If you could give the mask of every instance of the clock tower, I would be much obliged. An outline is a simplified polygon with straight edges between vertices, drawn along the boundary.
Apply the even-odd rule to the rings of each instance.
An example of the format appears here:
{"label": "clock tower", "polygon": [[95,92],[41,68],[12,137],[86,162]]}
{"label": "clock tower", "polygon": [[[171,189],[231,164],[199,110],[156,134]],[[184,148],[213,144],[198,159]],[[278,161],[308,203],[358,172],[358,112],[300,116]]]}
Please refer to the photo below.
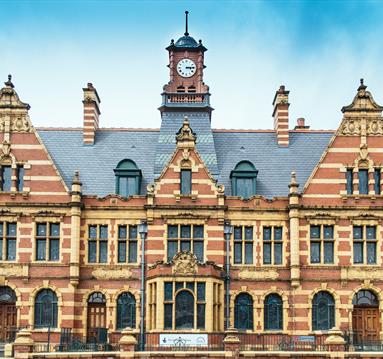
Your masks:
{"label": "clock tower", "polygon": [[212,174],[214,175],[218,174],[218,169],[213,136],[211,128],[211,112],[209,87],[203,82],[203,73],[205,68],[204,61],[204,55],[207,50],[203,45],[201,40],[197,41],[189,35],[188,28],[188,11],[185,11],[186,22],[184,35],[176,41],[172,40],[170,44],[166,49],[169,54],[169,81],[163,88],[162,99],[162,103],[159,109],[161,113],[161,126],[159,140],[157,147],[157,157],[155,163],[155,173],[160,174],[164,166],[170,158],[174,150],[175,142],[175,135],[183,123],[184,117],[187,116],[193,130],[197,135],[197,149]]}

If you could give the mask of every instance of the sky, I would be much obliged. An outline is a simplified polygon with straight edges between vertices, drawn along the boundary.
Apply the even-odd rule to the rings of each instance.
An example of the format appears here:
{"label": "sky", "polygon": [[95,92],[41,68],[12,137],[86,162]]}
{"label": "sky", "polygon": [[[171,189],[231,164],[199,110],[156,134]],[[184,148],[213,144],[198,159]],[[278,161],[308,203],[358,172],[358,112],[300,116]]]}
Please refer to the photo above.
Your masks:
{"label": "sky", "polygon": [[290,90],[290,127],[295,127],[297,117],[304,117],[312,129],[336,129],[342,117],[341,108],[351,102],[362,77],[378,103],[383,104],[383,73],[382,69],[383,49],[383,1],[330,0],[284,1],[177,0],[172,1],[60,0],[41,1],[23,0],[0,0],[0,80],[6,81],[8,73],[13,75],[13,82],[22,101],[29,103],[32,123],[37,127],[82,127],[82,88],[91,81],[101,97],[100,127],[140,127],[159,128],[161,115],[157,109],[161,103],[162,88],[169,78],[167,47],[172,39],[177,40],[184,33],[184,11],[189,10],[189,32],[196,40],[201,39],[206,47],[204,82],[209,85],[213,107],[212,126],[216,128],[268,129],[273,127],[272,102],[276,90],[283,84]]}

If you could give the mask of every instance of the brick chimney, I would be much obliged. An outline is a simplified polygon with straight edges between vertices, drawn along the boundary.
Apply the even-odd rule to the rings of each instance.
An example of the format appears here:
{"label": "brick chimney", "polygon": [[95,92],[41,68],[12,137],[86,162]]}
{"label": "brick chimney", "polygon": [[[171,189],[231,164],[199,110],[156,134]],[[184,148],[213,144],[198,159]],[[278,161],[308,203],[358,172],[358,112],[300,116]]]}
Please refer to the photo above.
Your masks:
{"label": "brick chimney", "polygon": [[84,113],[83,136],[83,143],[86,145],[93,145],[95,142],[95,138],[96,132],[99,127],[99,115],[101,114],[99,109],[100,99],[96,90],[93,86],[92,83],[88,83],[86,88],[83,88],[84,96],[83,104],[84,106]]}
{"label": "brick chimney", "polygon": [[274,111],[273,109],[274,125],[274,130],[276,131],[278,146],[283,147],[289,147],[289,118],[288,113],[289,105],[288,99],[289,91],[286,91],[284,85],[281,85],[279,89],[276,93],[273,101]]}

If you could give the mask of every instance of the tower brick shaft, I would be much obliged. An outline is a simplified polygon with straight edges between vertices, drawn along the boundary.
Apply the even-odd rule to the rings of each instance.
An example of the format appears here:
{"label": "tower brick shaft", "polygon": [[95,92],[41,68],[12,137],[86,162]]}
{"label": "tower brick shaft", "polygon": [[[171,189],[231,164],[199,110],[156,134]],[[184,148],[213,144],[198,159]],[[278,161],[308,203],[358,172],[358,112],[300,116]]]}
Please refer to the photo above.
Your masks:
{"label": "tower brick shaft", "polygon": [[272,114],[274,118],[274,130],[276,131],[278,146],[283,147],[289,147],[289,115],[288,113],[289,105],[288,99],[289,91],[285,90],[285,86],[281,85],[279,89],[276,92],[273,102],[274,109]]}
{"label": "tower brick shaft", "polygon": [[100,99],[96,90],[93,86],[92,83],[88,83],[86,88],[83,88],[84,96],[83,105],[84,111],[83,134],[83,143],[86,145],[94,145],[95,141],[96,132],[99,127],[99,117],[101,113],[99,109]]}

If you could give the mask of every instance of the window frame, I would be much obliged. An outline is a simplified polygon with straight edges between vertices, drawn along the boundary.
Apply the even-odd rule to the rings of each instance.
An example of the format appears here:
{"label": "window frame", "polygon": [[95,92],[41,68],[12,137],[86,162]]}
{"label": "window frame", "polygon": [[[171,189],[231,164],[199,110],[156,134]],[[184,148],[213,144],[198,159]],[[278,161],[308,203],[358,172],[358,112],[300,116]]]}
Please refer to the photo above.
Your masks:
{"label": "window frame", "polygon": [[[124,197],[128,197],[136,195],[140,195],[141,193],[142,171],[139,169],[134,161],[130,159],[123,159],[118,163],[117,167],[113,170],[115,174],[115,182],[116,194]],[[120,179],[123,178],[135,178],[135,194],[128,193],[128,183],[126,188],[127,196],[121,194],[121,188]]]}
{"label": "window frame", "polygon": [[[87,224],[86,259],[86,263],[90,265],[106,265],[110,263],[110,239],[111,239],[110,235],[109,224],[101,223],[89,223]],[[106,242],[106,262],[100,262],[101,248],[101,242]],[[90,261],[90,250],[89,252],[90,243],[94,243],[96,248],[95,257],[95,261]],[[101,227],[107,227],[107,238],[101,238]],[[90,227],[96,227],[96,237],[91,239],[90,232]]]}
{"label": "window frame", "polygon": [[[36,294],[34,298],[34,306],[33,310],[34,316],[33,325],[35,329],[58,328],[58,298],[56,293],[52,289],[48,288],[41,288]],[[52,306],[51,311],[52,316],[51,323],[43,323],[40,317],[40,321],[41,322],[37,323],[37,316],[38,306],[44,307],[47,304],[41,300],[38,303],[38,297],[43,294],[48,295],[48,292],[52,297],[52,302],[49,304]],[[41,312],[41,307],[40,310]]]}
{"label": "window frame", "polygon": [[[41,220],[43,221],[36,221],[34,227],[35,231],[34,236],[34,262],[46,262],[57,263],[61,262],[61,258],[62,250],[61,246],[62,244],[62,229],[61,222],[57,221],[47,221]],[[58,259],[51,259],[51,255],[52,241],[58,241]],[[39,247],[38,245],[38,241],[45,241],[45,247],[44,258],[40,259],[38,257],[38,251]],[[38,225],[45,225],[45,236],[38,236]],[[52,225],[58,225],[58,229],[59,235],[57,236],[51,234],[52,229]]]}
{"label": "window frame", "polygon": [[[117,224],[117,242],[116,261],[119,265],[128,264],[137,264],[139,260],[139,241],[138,224]],[[125,249],[124,253],[125,259],[124,261],[120,261],[120,244],[124,243]],[[131,262],[131,246],[135,246],[135,260]],[[120,229],[125,227],[125,237],[120,237]],[[131,235],[134,228],[135,230],[135,237]]]}
{"label": "window frame", "polygon": [[[264,316],[263,327],[264,331],[268,331],[272,332],[279,331],[283,331],[284,329],[284,316],[283,297],[278,293],[268,293],[264,298],[263,304],[264,312]],[[270,317],[270,309],[271,305],[277,305],[278,317],[278,327],[272,328],[270,325],[271,320]],[[274,303],[267,303],[268,300],[271,300],[277,297],[280,301],[281,302],[276,304]]]}
{"label": "window frame", "polygon": [[[17,260],[18,246],[18,225],[17,221],[0,221],[1,230],[0,231],[0,261],[3,262],[14,262]],[[8,254],[8,250],[10,246],[8,242],[13,241],[15,242],[14,249],[14,259],[7,259],[9,258]],[[8,229],[10,225],[15,225],[15,235],[13,236],[8,234]]]}
{"label": "window frame", "polygon": [[[334,296],[329,292],[325,290],[320,291],[316,292],[311,301],[311,321],[312,331],[328,331],[332,329],[336,324],[336,302]],[[322,299],[321,296],[326,296],[332,303],[327,302],[327,311],[329,327],[327,328],[322,328],[318,327],[318,320],[321,316],[318,309],[320,299]],[[315,303],[315,300],[318,300],[318,303]]]}
{"label": "window frame", "polygon": [[[254,318],[254,300],[251,294],[246,292],[240,292],[235,296],[234,301],[234,327],[239,331],[254,331],[255,323],[256,325]],[[238,309],[239,305],[238,303],[239,299],[238,298],[242,296],[244,296],[249,297],[250,301],[247,305],[246,303],[248,314],[247,312],[248,317],[248,321],[252,325],[241,328],[240,328],[238,324],[240,320],[240,318],[238,318]]]}
{"label": "window frame", "polygon": [[[248,225],[234,225],[232,234],[231,239],[232,257],[231,261],[233,266],[255,266],[255,250],[254,252],[255,244],[255,240],[254,236],[255,230],[255,226],[252,224]],[[235,257],[236,249],[236,245],[240,245],[241,249],[241,261],[236,263],[236,255]],[[247,253],[247,249],[251,243],[251,263],[246,263]],[[236,229],[241,228],[241,238],[236,238]],[[246,238],[246,229],[251,229],[251,238]]]}
{"label": "window frame", "polygon": [[[137,302],[135,297],[134,294],[128,291],[124,291],[124,292],[119,293],[116,299],[116,329],[117,331],[121,331],[127,327],[129,327],[133,329],[137,328]],[[123,314],[125,314],[121,312],[122,307],[126,305],[131,306],[132,306],[131,313],[130,313],[132,317],[124,320]],[[132,301],[129,303],[119,303],[120,299],[122,300],[124,296],[128,297]],[[125,322],[130,322],[127,324],[129,325],[124,325]],[[129,317],[129,314],[125,315]]]}
{"label": "window frame", "polygon": [[[191,196],[192,194],[192,176],[193,178],[192,169],[190,168],[181,168],[180,173],[180,186],[179,188],[181,197],[182,196]],[[189,174],[189,178],[187,179],[184,178],[184,174],[185,174],[187,173]],[[185,191],[184,185],[187,185],[188,187]],[[186,180],[187,182],[187,183],[185,182]]]}
{"label": "window frame", "polygon": [[[380,262],[379,258],[380,258],[378,251],[380,241],[379,238],[379,228],[378,224],[373,224],[369,223],[367,224],[353,223],[351,230],[352,232],[352,260],[351,258],[352,265],[363,266],[379,266]],[[368,263],[368,256],[369,252],[368,245],[374,243],[375,263]],[[362,262],[355,262],[355,256],[356,252],[355,247],[356,244],[362,245]],[[375,239],[369,239],[367,235],[367,228],[375,228]],[[355,227],[362,227],[362,238],[355,238]]]}
{"label": "window frame", "polygon": [[[284,266],[285,262],[284,261],[284,241],[285,243],[284,235],[285,229],[284,225],[280,224],[263,224],[261,227],[261,237],[262,235],[261,241],[262,265],[269,266]],[[275,249],[279,244],[281,247],[281,263],[275,263]],[[270,263],[265,263],[265,244],[270,245]],[[271,236],[270,240],[265,240],[265,229],[270,228]],[[281,239],[275,239],[275,233],[277,228],[281,228]]]}
{"label": "window frame", "polygon": [[[309,265],[311,266],[316,265],[320,265],[331,266],[336,264],[336,226],[332,223],[310,223],[308,232],[309,242]],[[332,243],[332,258],[333,258],[332,262],[325,262],[325,249],[327,243]],[[313,259],[312,246],[315,243],[319,244],[319,262],[313,262],[312,259]],[[325,227],[332,227],[332,238],[325,238]],[[313,227],[319,227],[319,237],[312,237],[312,231]]]}
{"label": "window frame", "polygon": [[256,195],[256,182],[258,171],[253,164],[253,163],[247,160],[244,160],[237,163],[234,169],[230,173],[231,184],[232,196],[240,196],[240,191],[238,187],[238,179],[252,179],[252,191],[251,195],[247,197],[241,196],[241,198],[246,199]]}

